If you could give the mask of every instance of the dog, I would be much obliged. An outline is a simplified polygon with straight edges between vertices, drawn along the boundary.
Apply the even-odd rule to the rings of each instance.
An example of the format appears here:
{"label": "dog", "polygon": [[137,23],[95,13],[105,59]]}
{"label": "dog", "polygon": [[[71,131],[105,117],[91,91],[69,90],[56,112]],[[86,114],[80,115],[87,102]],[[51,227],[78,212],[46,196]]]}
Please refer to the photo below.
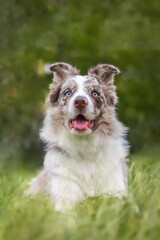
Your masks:
{"label": "dog", "polygon": [[48,106],[43,126],[40,132],[40,137],[46,144],[46,152],[43,169],[35,179],[34,177],[30,183],[29,194],[35,194],[42,192],[49,193],[51,199],[54,204],[55,210],[61,210],[73,207],[76,203],[80,202],[89,197],[104,195],[108,197],[121,197],[127,195],[127,178],[128,172],[127,159],[129,146],[125,138],[127,129],[122,123],[118,121],[115,110],[115,106],[117,102],[116,88],[114,84],[114,76],[120,73],[118,68],[109,64],[100,64],[88,70],[88,75],[82,76],[76,68],[66,63],[61,62],[50,65],[50,70],[54,75],[54,80],[50,87],[49,94],[47,98]]}

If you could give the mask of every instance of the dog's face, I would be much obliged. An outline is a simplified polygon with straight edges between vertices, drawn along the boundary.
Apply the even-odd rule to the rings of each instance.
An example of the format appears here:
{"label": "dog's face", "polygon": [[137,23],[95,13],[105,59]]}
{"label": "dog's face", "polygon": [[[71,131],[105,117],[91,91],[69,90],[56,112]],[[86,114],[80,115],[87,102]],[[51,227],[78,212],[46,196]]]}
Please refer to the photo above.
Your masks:
{"label": "dog's face", "polygon": [[101,111],[102,105],[105,105],[105,98],[99,83],[96,78],[87,76],[82,76],[78,75],[69,78],[62,86],[59,98],[59,105],[63,113],[64,117],[64,123],[67,128],[73,133],[79,131],[77,132],[89,133],[94,130],[97,126],[97,120],[100,115]]}
{"label": "dog's face", "polygon": [[119,70],[115,67],[111,65],[105,64],[99,65],[89,70],[89,75],[83,76],[79,75],[79,72],[69,64],[61,63],[55,63],[50,68],[54,73],[54,81],[51,85],[49,99],[52,108],[58,108],[60,114],[63,119],[63,124],[71,133],[75,133],[88,134],[96,130],[99,126],[104,113],[106,113],[107,108],[114,108],[117,98],[115,92],[115,87],[113,84],[113,76],[119,73]]}

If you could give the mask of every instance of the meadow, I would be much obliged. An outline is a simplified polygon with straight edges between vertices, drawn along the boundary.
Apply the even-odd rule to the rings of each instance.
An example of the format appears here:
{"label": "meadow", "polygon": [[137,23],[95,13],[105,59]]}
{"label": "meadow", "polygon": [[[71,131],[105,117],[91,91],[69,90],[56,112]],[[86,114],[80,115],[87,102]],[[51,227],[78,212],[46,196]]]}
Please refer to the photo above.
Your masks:
{"label": "meadow", "polygon": [[[93,0],[12,0],[8,1],[0,0],[0,27],[1,31],[0,44],[0,188],[0,240],[80,240],[84,239],[91,240],[97,239],[102,240],[160,240],[160,151],[159,147],[160,141],[160,113],[159,109],[160,95],[160,27],[159,0],[140,0],[103,0],[99,1]],[[81,70],[82,75],[87,73],[87,69],[100,63],[109,63],[115,65],[121,70],[121,74],[116,77],[115,82],[119,101],[116,107],[119,119],[129,128],[127,138],[131,147],[130,166],[128,187],[129,191],[128,197],[122,199],[108,198],[102,196],[88,199],[65,213],[55,212],[48,195],[38,195],[34,197],[30,197],[25,194],[28,182],[35,176],[40,169],[43,157],[43,147],[38,134],[43,122],[45,105],[44,101],[48,91],[48,87],[52,80],[52,76],[45,73],[44,69],[45,63],[67,62]]]}
{"label": "meadow", "polygon": [[55,212],[54,207],[50,201],[49,196],[41,194],[33,197],[27,196],[25,192],[28,186],[28,181],[40,170],[34,165],[29,164],[13,163],[1,165],[0,172],[0,220],[0,240],[38,240],[69,239],[74,240],[89,239],[129,240],[133,239],[140,240],[160,240],[160,234],[160,173],[159,151],[157,147],[151,151],[147,150],[135,155],[131,155],[130,160],[129,182],[128,183],[129,193],[127,197],[122,199],[110,198],[103,196],[91,198],[79,204],[74,208],[65,212]]}

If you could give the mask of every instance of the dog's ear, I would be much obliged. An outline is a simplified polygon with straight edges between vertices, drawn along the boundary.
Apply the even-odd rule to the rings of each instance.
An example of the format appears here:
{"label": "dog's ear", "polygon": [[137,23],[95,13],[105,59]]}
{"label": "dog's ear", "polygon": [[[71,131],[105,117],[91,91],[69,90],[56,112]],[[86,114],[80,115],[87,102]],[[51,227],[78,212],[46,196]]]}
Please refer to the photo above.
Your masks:
{"label": "dog's ear", "polygon": [[69,64],[61,62],[57,62],[59,63],[52,64],[50,67],[50,71],[54,73],[54,81],[58,81],[59,83],[59,81],[63,82],[68,76],[72,76],[80,74],[79,73],[79,71],[74,67],[73,67]]}
{"label": "dog's ear", "polygon": [[112,65],[108,64],[100,64],[88,70],[89,75],[95,75],[98,79],[100,82],[104,84],[109,82],[112,83],[114,82],[114,75],[116,75],[120,73],[120,70],[116,67]]}
{"label": "dog's ear", "polygon": [[58,100],[61,89],[61,87],[62,83],[66,80],[68,76],[72,76],[80,74],[79,73],[79,71],[75,68],[73,67],[69,64],[61,62],[57,62],[59,63],[55,63],[51,65],[50,66],[50,71],[53,72],[54,76],[54,80],[52,84],[50,86],[50,92],[48,97],[47,100],[48,101],[52,104],[56,104]]}
{"label": "dog's ear", "polygon": [[116,89],[116,88],[113,83],[114,83],[114,75],[116,75],[120,73],[120,70],[116,67],[112,65],[106,64],[100,64],[92,68],[88,71],[89,75],[92,75],[96,77],[100,83],[102,87],[102,89],[106,98],[108,105],[113,106],[117,103],[118,99],[115,91]]}

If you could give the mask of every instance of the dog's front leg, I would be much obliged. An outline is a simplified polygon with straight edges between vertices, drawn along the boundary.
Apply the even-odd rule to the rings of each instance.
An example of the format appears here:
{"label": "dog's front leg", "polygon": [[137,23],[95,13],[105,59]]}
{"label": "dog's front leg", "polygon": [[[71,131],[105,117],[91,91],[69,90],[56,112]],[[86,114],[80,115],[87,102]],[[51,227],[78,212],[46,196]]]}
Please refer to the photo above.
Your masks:
{"label": "dog's front leg", "polygon": [[119,170],[115,170],[113,174],[109,176],[108,177],[106,180],[106,184],[104,184],[104,187],[102,189],[102,194],[105,194],[107,198],[108,197],[111,197],[109,196],[115,197],[122,198],[122,197],[127,195],[127,184],[123,176],[122,172],[118,169]]}
{"label": "dog's front leg", "polygon": [[82,191],[81,186],[75,181],[71,179],[69,179],[60,175],[54,175],[52,179],[51,187],[50,192],[51,198],[54,204],[55,208],[56,211],[60,210],[69,209],[73,207],[76,203],[77,202],[81,201],[84,199],[84,195]]}

